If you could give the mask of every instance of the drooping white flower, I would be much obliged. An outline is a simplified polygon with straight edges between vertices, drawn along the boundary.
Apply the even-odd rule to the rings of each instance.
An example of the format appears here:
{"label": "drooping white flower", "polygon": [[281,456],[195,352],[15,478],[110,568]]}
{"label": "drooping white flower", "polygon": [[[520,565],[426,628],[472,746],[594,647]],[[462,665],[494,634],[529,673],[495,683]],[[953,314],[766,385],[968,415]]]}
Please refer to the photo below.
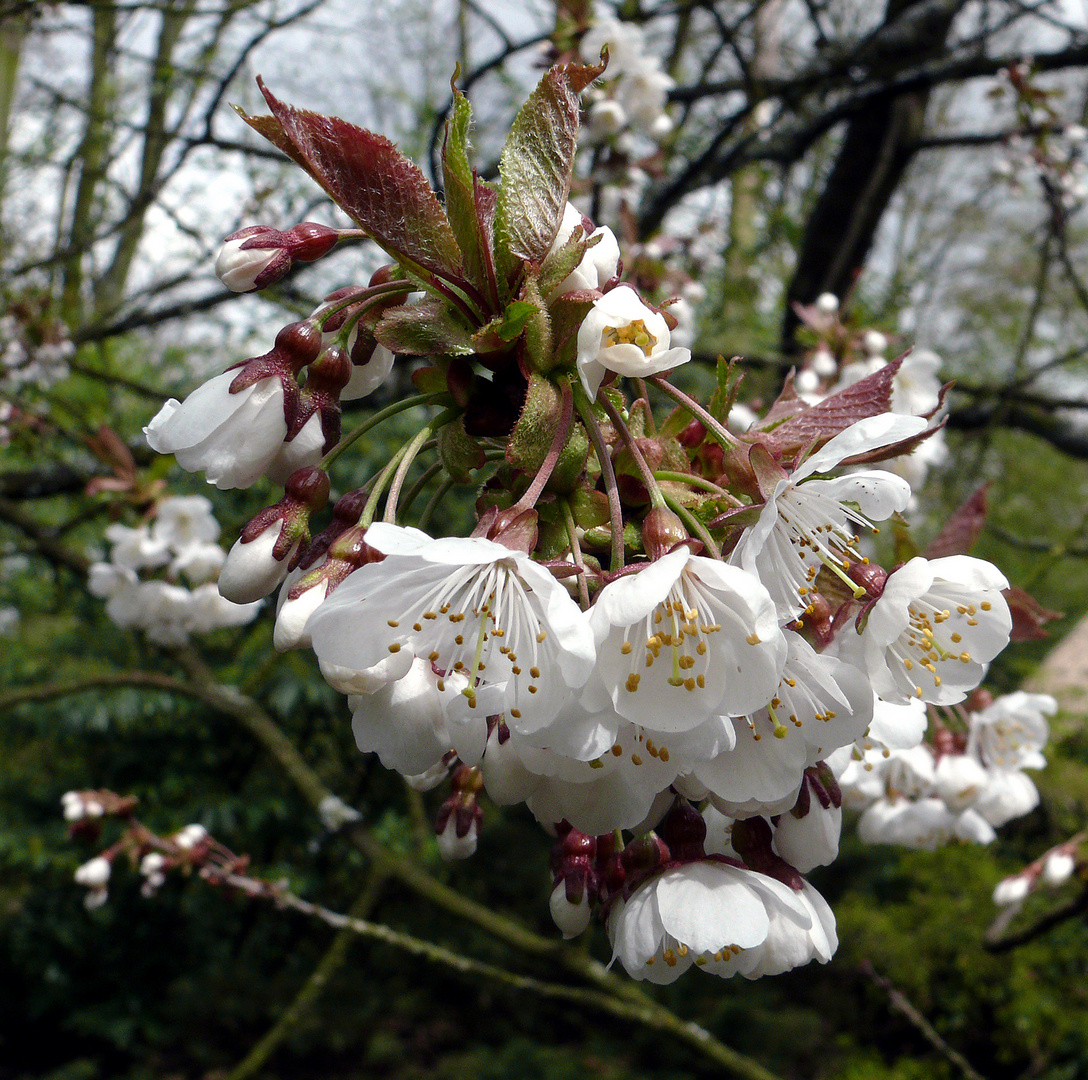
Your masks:
{"label": "drooping white flower", "polygon": [[609,582],[601,591],[587,617],[597,646],[597,666],[583,699],[588,708],[602,708],[606,699],[623,718],[655,732],[690,732],[713,715],[752,713],[768,703],[775,693],[788,650],[770,596],[756,578],[737,567],[693,554],[682,545],[638,572]]}
{"label": "drooping white flower", "polygon": [[940,798],[926,797],[919,799],[882,799],[872,804],[862,815],[858,823],[858,835],[866,843],[884,843],[928,850],[933,850],[952,836],[956,818]]}
{"label": "drooping white flower", "polygon": [[874,689],[885,700],[902,703],[914,697],[940,706],[961,701],[982,679],[986,665],[1008,642],[1012,620],[1001,590],[1008,587],[1007,580],[991,563],[961,555],[932,560],[916,557],[888,576],[882,595],[870,609],[862,636],[867,670],[871,673]]}
{"label": "drooping white flower", "polygon": [[237,604],[246,604],[262,599],[273,591],[286,577],[291,558],[298,545],[298,541],[280,558],[276,557],[275,550],[284,527],[284,521],[277,518],[252,540],[238,539],[230,550],[219,575],[218,588],[223,597]]}
{"label": "drooping white flower", "polygon": [[856,550],[855,527],[886,519],[906,506],[911,494],[909,485],[902,479],[882,470],[859,471],[828,480],[812,478],[835,468],[841,461],[916,435],[926,427],[923,419],[886,413],[860,420],[829,440],[791,473],[782,473],[771,489],[763,492],[766,500],[757,522],[745,532],[729,560],[759,577],[775,600],[781,618],[790,619],[806,609],[817,573],[825,566],[844,575],[851,562],[863,558]]}
{"label": "drooping white flower", "polygon": [[147,526],[132,528],[116,522],[106,528],[104,536],[111,542],[111,561],[117,566],[135,571],[163,566],[170,562],[171,554],[169,543],[161,537],[154,536]]}
{"label": "drooping white flower", "polygon": [[452,696],[472,715],[486,716],[477,689],[489,685],[502,688],[502,708],[512,729],[528,733],[550,724],[588,677],[595,661],[592,636],[576,603],[550,573],[523,554],[481,538],[433,539],[416,530],[379,523],[367,530],[367,543],[387,556],[382,562],[367,564],[348,577],[311,617],[308,627],[319,661],[350,671],[364,671],[391,657],[406,656],[405,671],[416,654],[425,659],[439,672],[462,675],[467,682],[453,690],[440,678],[437,685],[450,710]]}
{"label": "drooping white flower", "polygon": [[213,581],[217,578],[227,555],[217,543],[196,541],[177,548],[177,553],[169,565],[168,573],[175,578],[183,574],[190,584],[198,585]]}
{"label": "drooping white flower", "polygon": [[[618,899],[612,907],[607,925],[614,956],[633,978],[668,984],[694,964],[711,973],[727,977],[757,961],[755,954],[744,955],[765,942],[770,924],[763,890],[757,887],[754,874],[726,863],[708,860],[694,862],[669,869],[640,885],[627,899]],[[810,917],[798,914],[798,920],[810,924]]]}
{"label": "drooping white flower", "polygon": [[630,377],[644,377],[674,368],[690,360],[690,350],[683,348],[670,348],[670,331],[663,316],[647,307],[632,288],[619,286],[596,300],[580,326],[577,337],[577,366],[582,384],[589,398],[594,398],[607,371]]}
{"label": "drooping white flower", "polygon": [[826,808],[813,799],[806,814],[799,818],[789,811],[779,817],[774,831],[773,845],[774,851],[803,875],[818,866],[828,865],[834,861],[838,854],[842,817],[841,807],[830,806]]}
{"label": "drooping white flower", "polygon": [[1048,717],[1057,711],[1057,702],[1052,696],[1018,691],[998,698],[984,709],[970,714],[969,722],[968,751],[990,768],[1005,769],[1043,768],[1046,762],[1041,752],[1049,737]]}
{"label": "drooping white flower", "polygon": [[238,373],[232,369],[204,383],[182,402],[170,398],[143,431],[150,447],[160,453],[175,455],[179,465],[188,471],[205,471],[208,482],[221,489],[249,487],[264,475],[270,463],[280,451],[288,430],[285,417],[283,385],[279,377],[264,378],[232,394],[229,389]]}
{"label": "drooping white flower", "polygon": [[549,900],[549,907],[553,920],[565,939],[569,940],[580,935],[589,925],[592,913],[589,903],[588,893],[584,891],[578,902],[573,904],[567,897],[565,881],[560,881],[554,888]]}

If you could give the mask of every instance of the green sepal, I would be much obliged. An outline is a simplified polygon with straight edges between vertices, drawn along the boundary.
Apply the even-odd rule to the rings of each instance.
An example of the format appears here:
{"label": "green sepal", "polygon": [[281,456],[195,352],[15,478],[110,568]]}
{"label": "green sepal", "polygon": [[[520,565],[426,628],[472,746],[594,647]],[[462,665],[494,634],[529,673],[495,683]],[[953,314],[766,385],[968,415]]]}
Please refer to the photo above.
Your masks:
{"label": "green sepal", "polygon": [[459,418],[443,426],[437,433],[437,450],[439,459],[450,478],[459,484],[468,484],[474,481],[473,472],[483,466],[485,459],[484,451],[478,442],[464,431],[463,418]]}
{"label": "green sepal", "polygon": [[535,310],[529,313],[524,325],[526,356],[528,367],[531,372],[549,372],[555,365],[555,358],[551,328],[551,321],[543,302],[534,276],[530,274],[525,277],[521,302],[530,304]]}
{"label": "green sepal", "polygon": [[584,530],[600,527],[608,523],[610,516],[608,499],[605,493],[592,488],[581,487],[574,490],[569,497],[571,512],[576,524]]}
{"label": "green sepal", "polygon": [[375,327],[374,334],[378,341],[395,353],[413,355],[469,355],[476,351],[471,332],[457,319],[445,302],[435,297],[427,297],[421,300],[389,309]]}
{"label": "green sepal", "polygon": [[506,447],[506,460],[519,471],[534,475],[540,468],[551,446],[562,412],[562,395],[559,389],[551,380],[534,373],[530,377],[523,407]]}
{"label": "green sepal", "polygon": [[463,256],[465,276],[483,296],[495,297],[496,289],[490,231],[487,222],[483,221],[478,202],[476,178],[469,157],[470,142],[471,106],[467,97],[453,84],[461,72],[459,66],[451,83],[453,106],[446,124],[441,156],[446,213]]}

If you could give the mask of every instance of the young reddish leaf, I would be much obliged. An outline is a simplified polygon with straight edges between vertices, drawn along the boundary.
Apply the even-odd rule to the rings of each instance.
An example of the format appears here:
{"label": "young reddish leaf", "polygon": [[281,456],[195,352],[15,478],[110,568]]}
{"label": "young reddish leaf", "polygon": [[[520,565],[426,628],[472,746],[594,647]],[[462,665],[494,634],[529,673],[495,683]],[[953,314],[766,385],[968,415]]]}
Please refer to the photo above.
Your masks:
{"label": "young reddish leaf", "polygon": [[387,139],[336,118],[296,109],[279,101],[258,78],[259,85],[272,112],[272,117],[250,117],[242,114],[244,120],[300,164],[380,246],[410,270],[421,269],[455,282],[462,278],[461,253],[448,219],[421,171]]}
{"label": "young reddish leaf", "polygon": [[930,560],[952,555],[965,554],[969,551],[983,528],[987,512],[987,494],[990,483],[985,483],[975,490],[971,496],[952,514],[939,533],[925,550],[925,557]]}
{"label": "young reddish leaf", "polygon": [[792,417],[775,429],[774,433],[784,448],[790,450],[798,449],[815,441],[817,448],[835,435],[862,419],[891,411],[892,382],[902,362],[901,356],[878,371],[830,396],[818,404]]}
{"label": "young reddish leaf", "polygon": [[586,67],[570,64],[551,68],[518,113],[502,152],[499,167],[502,179],[496,221],[496,236],[500,272],[509,278],[518,268],[518,260],[539,263],[547,254],[557,234],[567,200],[575,152],[579,118],[578,94],[603,72],[604,65]]}
{"label": "young reddish leaf", "polygon": [[476,178],[468,157],[471,107],[467,98],[453,85],[454,105],[446,125],[441,158],[447,215],[463,256],[465,275],[481,294],[490,298],[498,307],[498,292],[494,274],[490,223],[481,220],[476,195]]}
{"label": "young reddish leaf", "polygon": [[471,333],[453,316],[444,301],[428,297],[414,303],[402,305],[387,310],[373,332],[379,342],[394,352],[412,355],[466,355],[475,352]]}
{"label": "young reddish leaf", "polygon": [[1045,623],[1064,617],[1064,613],[1047,610],[1030,594],[1018,587],[1013,586],[1003,591],[1003,595],[1008,603],[1012,617],[1012,628],[1010,640],[1016,642],[1045,639],[1050,635],[1044,628]]}

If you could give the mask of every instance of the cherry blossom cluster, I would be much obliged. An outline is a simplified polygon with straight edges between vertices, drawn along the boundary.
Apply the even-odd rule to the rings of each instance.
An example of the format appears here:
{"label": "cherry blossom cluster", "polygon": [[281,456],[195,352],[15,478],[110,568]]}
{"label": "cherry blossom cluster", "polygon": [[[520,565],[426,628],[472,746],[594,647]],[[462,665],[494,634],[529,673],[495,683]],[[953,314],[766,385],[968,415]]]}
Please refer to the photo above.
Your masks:
{"label": "cherry blossom cluster", "polygon": [[1086,835],[1082,832],[1053,847],[1017,873],[1003,879],[994,889],[993,902],[1000,907],[1015,911],[1031,893],[1044,886],[1053,889],[1058,889],[1076,876],[1083,880],[1088,861],[1085,848]]}
{"label": "cherry blossom cluster", "polygon": [[1056,212],[1067,214],[1079,209],[1088,199],[1088,129],[1081,123],[1066,121],[1059,108],[1062,90],[1039,87],[1036,77],[1037,73],[1029,61],[1022,61],[1003,70],[1001,87],[1008,86],[1015,96],[1015,107],[1020,130],[1005,141],[1005,155],[995,163],[995,173],[1018,188],[1022,186],[1022,176],[1029,176],[1041,183]]}
{"label": "cherry blossom cluster", "polygon": [[994,829],[1033,810],[1040,800],[1037,788],[1023,770],[1045,767],[1041,751],[1048,738],[1047,717],[1057,709],[1052,696],[1018,692],[992,699],[983,691],[958,704],[930,708],[928,718],[920,704],[913,706],[918,727],[929,727],[926,740],[912,747],[888,746],[871,732],[861,746],[839,750],[829,763],[838,776],[846,806],[863,811],[857,826],[863,841],[933,849],[953,838],[985,844],[995,839]]}
{"label": "cherry blossom cluster", "polygon": [[[802,335],[809,345],[795,379],[795,388],[809,403],[814,404],[886,366],[889,341],[885,334],[873,328],[856,329],[843,322],[838,296],[824,292],[810,305],[800,305],[797,310],[803,324]],[[942,359],[929,349],[912,349],[901,358],[893,380],[891,406],[892,412],[939,417],[943,401],[943,389],[939,374]],[[914,495],[906,509],[916,510],[918,494],[923,488],[930,469],[942,465],[949,457],[943,429],[937,427],[926,440],[909,453],[885,462],[885,467],[906,479]]]}
{"label": "cherry blossom cluster", "polygon": [[201,496],[172,496],[158,501],[152,521],[132,528],[116,522],[106,528],[105,537],[110,543],[109,558],[90,565],[88,588],[93,595],[106,600],[106,612],[115,625],[143,630],[152,641],[164,645],[183,645],[191,634],[204,634],[220,628],[243,625],[255,619],[260,603],[236,604],[221,595],[218,582],[227,555],[216,541],[221,531],[209,500]]}
{"label": "cherry blossom cluster", "polygon": [[[63,814],[73,838],[86,843],[97,843],[101,838],[104,822],[111,818],[125,826],[120,837],[94,857],[80,865],[74,873],[74,881],[87,889],[84,899],[85,906],[91,911],[107,902],[113,867],[118,858],[128,861],[142,877],[141,894],[151,898],[165,882],[167,874],[175,870],[187,873],[198,870],[206,877],[244,871],[248,863],[248,858],[236,856],[213,839],[203,825],[193,822],[170,836],[158,836],[135,818],[136,799],[106,790],[67,791],[61,798]],[[204,867],[213,869],[204,875]]]}
{"label": "cherry blossom cluster", "polygon": [[[237,364],[157,415],[146,430],[149,443],[219,487],[249,486],[266,477],[284,493],[244,527],[218,578],[224,597],[250,603],[277,590],[275,648],[312,648],[325,679],[347,697],[356,743],[421,790],[446,787],[436,820],[439,849],[448,857],[471,856],[482,838],[486,803],[524,806],[556,837],[551,911],[565,935],[605,921],[617,959],[633,977],[668,982],[692,965],[722,976],[755,977],[830,958],[836,944],[832,912],[802,875],[836,857],[843,796],[828,759],[863,759],[871,744],[908,752],[923,740],[926,706],[949,710],[969,698],[1013,628],[1004,576],[990,564],[957,551],[881,567],[874,537],[910,505],[911,484],[879,464],[916,452],[936,436],[934,367],[881,357],[887,343],[867,342],[867,368],[842,378],[844,352],[809,391],[788,379],[778,398],[735,424],[739,369],[721,361],[715,393],[699,402],[681,388],[691,351],[673,338],[677,320],[626,276],[618,239],[568,203],[582,90],[602,74],[603,65],[553,67],[518,115],[500,159],[501,183],[483,182],[468,163],[469,102],[457,95],[442,150],[446,205],[440,204],[419,171],[378,135],[286,105],[261,86],[272,115],[245,119],[293,157],[394,261],[362,285],[344,287],[278,335],[270,353]],[[337,460],[392,416],[411,409],[420,420],[363,486],[341,489]],[[236,235],[219,268],[248,288],[286,264],[268,255],[307,237],[265,228]],[[341,433],[340,401],[378,386],[395,364],[411,365],[414,392]],[[474,509],[470,535],[449,535],[438,524],[458,488]],[[981,733],[971,748],[982,769],[1003,767]],[[816,303],[829,339],[843,331],[832,308]]]}

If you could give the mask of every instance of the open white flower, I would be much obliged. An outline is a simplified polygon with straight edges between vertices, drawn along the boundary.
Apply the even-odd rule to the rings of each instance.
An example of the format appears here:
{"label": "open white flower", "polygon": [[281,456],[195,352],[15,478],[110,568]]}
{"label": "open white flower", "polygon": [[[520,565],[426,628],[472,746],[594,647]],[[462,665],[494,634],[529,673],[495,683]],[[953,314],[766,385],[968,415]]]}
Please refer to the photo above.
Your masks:
{"label": "open white flower", "polygon": [[[575,602],[549,572],[523,554],[482,538],[432,539],[420,531],[379,523],[367,530],[367,543],[387,556],[382,562],[368,564],[355,572],[316,610],[307,627],[320,662],[351,671],[364,671],[391,657],[405,656],[405,672],[414,655],[430,661],[438,672],[461,675],[468,681],[454,688],[439,678],[437,687],[451,709],[451,696],[465,699],[455,711],[466,707],[471,715],[505,711],[510,728],[528,733],[549,724],[588,677],[595,661],[592,637]],[[482,712],[485,700],[476,701],[478,686],[503,687],[501,707]]]}
{"label": "open white flower", "polygon": [[986,666],[1008,642],[1012,618],[1001,591],[1009,586],[1007,580],[991,563],[961,555],[932,560],[916,557],[888,576],[883,592],[869,612],[862,636],[867,667],[878,695],[889,701],[903,703],[913,697],[938,705],[957,703],[981,682]]}
{"label": "open white flower", "polygon": [[190,472],[205,471],[208,482],[221,489],[249,487],[264,475],[269,465],[279,453],[288,429],[285,417],[283,385],[278,377],[266,377],[232,394],[229,389],[238,372],[230,370],[206,382],[181,402],[169,399],[144,429],[148,445],[159,453],[175,455],[179,465]]}
{"label": "open white flower", "polygon": [[582,384],[589,398],[594,398],[608,370],[629,377],[644,377],[674,368],[690,360],[690,350],[683,348],[670,348],[670,332],[664,316],[646,306],[631,287],[620,286],[596,300],[579,328],[577,339],[577,366]]}
{"label": "open white flower", "polygon": [[886,413],[862,420],[841,431],[791,473],[782,472],[772,489],[763,492],[766,501],[756,524],[745,532],[729,561],[756,575],[769,590],[783,619],[793,618],[808,606],[815,578],[824,565],[844,575],[851,561],[863,558],[856,550],[855,527],[886,519],[906,506],[912,494],[908,482],[883,470],[858,471],[827,480],[813,479],[815,475],[833,470],[841,461],[916,435],[926,427],[923,419]]}
{"label": "open white flower", "polygon": [[683,545],[636,573],[611,581],[601,592],[587,616],[598,648],[596,671],[583,699],[588,708],[603,708],[602,696],[626,719],[656,733],[691,731],[713,715],[752,713],[772,700],[788,651],[769,595],[756,578],[737,567],[693,554]]}

